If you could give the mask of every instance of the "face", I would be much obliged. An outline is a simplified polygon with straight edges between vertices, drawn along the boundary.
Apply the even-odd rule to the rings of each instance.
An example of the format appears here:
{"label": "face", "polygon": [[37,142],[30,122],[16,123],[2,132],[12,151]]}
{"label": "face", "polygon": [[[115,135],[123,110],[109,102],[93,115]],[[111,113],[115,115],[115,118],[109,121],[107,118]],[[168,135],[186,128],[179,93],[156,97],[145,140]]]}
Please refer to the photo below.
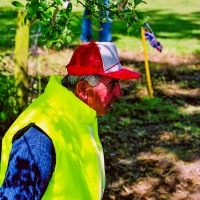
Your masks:
{"label": "face", "polygon": [[97,112],[97,116],[105,116],[112,107],[112,106],[118,98],[122,97],[122,92],[119,84],[119,80],[104,76],[101,77],[101,78],[98,86],[93,87],[89,85],[88,86],[86,90],[87,90],[87,99],[86,103]]}

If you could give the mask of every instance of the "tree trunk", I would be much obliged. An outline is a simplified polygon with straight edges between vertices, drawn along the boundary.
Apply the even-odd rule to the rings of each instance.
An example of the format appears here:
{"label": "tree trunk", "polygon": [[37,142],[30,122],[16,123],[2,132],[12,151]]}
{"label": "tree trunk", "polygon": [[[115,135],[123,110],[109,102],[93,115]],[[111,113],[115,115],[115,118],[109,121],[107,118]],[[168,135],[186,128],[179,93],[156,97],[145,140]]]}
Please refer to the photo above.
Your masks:
{"label": "tree trunk", "polygon": [[27,106],[28,102],[28,59],[29,39],[29,26],[24,24],[24,22],[25,12],[20,11],[18,14],[17,19],[17,26],[15,40],[15,47],[14,54],[15,66],[14,70],[16,89],[17,89],[18,101],[20,108]]}

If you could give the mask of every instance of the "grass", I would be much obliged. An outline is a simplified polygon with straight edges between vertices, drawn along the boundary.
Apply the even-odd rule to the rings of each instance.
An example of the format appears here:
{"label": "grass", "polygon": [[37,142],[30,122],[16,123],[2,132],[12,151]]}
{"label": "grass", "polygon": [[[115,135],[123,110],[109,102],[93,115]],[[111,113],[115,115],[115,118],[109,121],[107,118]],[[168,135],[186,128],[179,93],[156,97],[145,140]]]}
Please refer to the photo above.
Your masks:
{"label": "grass", "polygon": [[[199,23],[200,14],[198,8],[198,2],[190,0],[175,0],[177,1],[170,0],[166,2],[158,0],[146,0],[147,4],[142,4],[139,9],[147,13],[150,17],[149,23],[153,30],[156,36],[158,41],[163,45],[163,52],[167,52],[186,55],[199,54],[200,52],[199,38],[200,36],[200,21]],[[0,20],[1,26],[0,31],[1,35],[6,35],[0,42],[0,49],[11,48],[14,44],[10,41],[14,39],[15,32],[13,30],[16,24],[16,11],[11,4],[11,0],[6,1],[0,1]],[[126,24],[120,21],[114,20],[112,26],[112,34],[113,40],[118,48],[119,48],[123,51],[143,51],[142,45],[141,38],[136,38],[127,35],[126,28]],[[78,15],[80,20],[79,27],[75,27],[73,30],[75,35],[72,45],[77,45],[79,41],[79,37],[81,32],[81,19],[83,11],[82,5],[77,5],[75,1],[72,0],[74,6],[73,11]],[[94,30],[93,32],[94,34],[93,40],[98,40],[98,32]],[[151,51],[156,51],[147,42],[147,50],[153,52]],[[32,30],[37,29],[37,26],[31,28]],[[20,2],[25,2],[24,0]]]}

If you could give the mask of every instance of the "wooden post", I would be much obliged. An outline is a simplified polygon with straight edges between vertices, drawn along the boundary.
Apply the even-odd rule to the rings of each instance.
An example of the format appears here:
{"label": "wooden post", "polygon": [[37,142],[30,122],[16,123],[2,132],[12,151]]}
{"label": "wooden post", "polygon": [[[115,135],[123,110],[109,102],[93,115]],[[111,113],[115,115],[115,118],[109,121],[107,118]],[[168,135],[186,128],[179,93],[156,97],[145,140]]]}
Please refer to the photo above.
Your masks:
{"label": "wooden post", "polygon": [[147,84],[148,93],[151,99],[152,97],[153,99],[153,91],[151,81],[149,66],[148,58],[147,53],[146,47],[145,34],[143,29],[141,29],[142,40],[144,52],[145,69],[146,72]]}
{"label": "wooden post", "polygon": [[15,84],[17,89],[18,99],[19,106],[22,108],[28,104],[28,59],[29,39],[29,26],[24,24],[24,18],[26,13],[21,11],[18,12],[17,20],[17,24],[15,40],[15,48],[14,52],[15,68],[14,67]]}

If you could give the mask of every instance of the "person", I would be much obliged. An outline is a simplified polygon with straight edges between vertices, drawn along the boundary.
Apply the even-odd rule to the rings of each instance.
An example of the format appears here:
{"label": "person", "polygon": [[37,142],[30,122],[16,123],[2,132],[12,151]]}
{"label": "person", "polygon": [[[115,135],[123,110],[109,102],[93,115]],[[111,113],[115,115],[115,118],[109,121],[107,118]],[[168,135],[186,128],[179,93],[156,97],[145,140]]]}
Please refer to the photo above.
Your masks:
{"label": "person", "polygon": [[[82,26],[81,30],[82,30],[80,37],[81,43],[87,43],[91,41],[92,37],[92,23],[90,19],[85,17],[90,14],[90,12],[88,8],[85,8],[84,13],[82,19]],[[111,42],[112,40],[112,35],[111,31],[112,21],[108,16],[107,18],[107,22],[101,23],[100,24],[102,30],[99,31],[99,40],[97,41],[104,42]],[[108,0],[104,0],[104,4],[108,6],[109,3]],[[110,12],[106,11],[107,16],[110,14],[108,13]]]}
{"label": "person", "polygon": [[91,42],[80,46],[76,48],[67,67],[68,74],[64,77],[53,75],[51,76],[43,94],[31,103],[21,114],[11,126],[3,138],[1,162],[0,183],[0,196],[2,200],[9,199],[9,200],[18,199],[28,200],[32,199],[36,200],[41,199],[94,200],[102,199],[105,186],[104,155],[98,133],[97,117],[106,115],[112,107],[116,100],[122,96],[122,92],[119,84],[119,80],[126,80],[139,78],[142,74],[123,68],[120,63],[116,47],[112,42]]}

